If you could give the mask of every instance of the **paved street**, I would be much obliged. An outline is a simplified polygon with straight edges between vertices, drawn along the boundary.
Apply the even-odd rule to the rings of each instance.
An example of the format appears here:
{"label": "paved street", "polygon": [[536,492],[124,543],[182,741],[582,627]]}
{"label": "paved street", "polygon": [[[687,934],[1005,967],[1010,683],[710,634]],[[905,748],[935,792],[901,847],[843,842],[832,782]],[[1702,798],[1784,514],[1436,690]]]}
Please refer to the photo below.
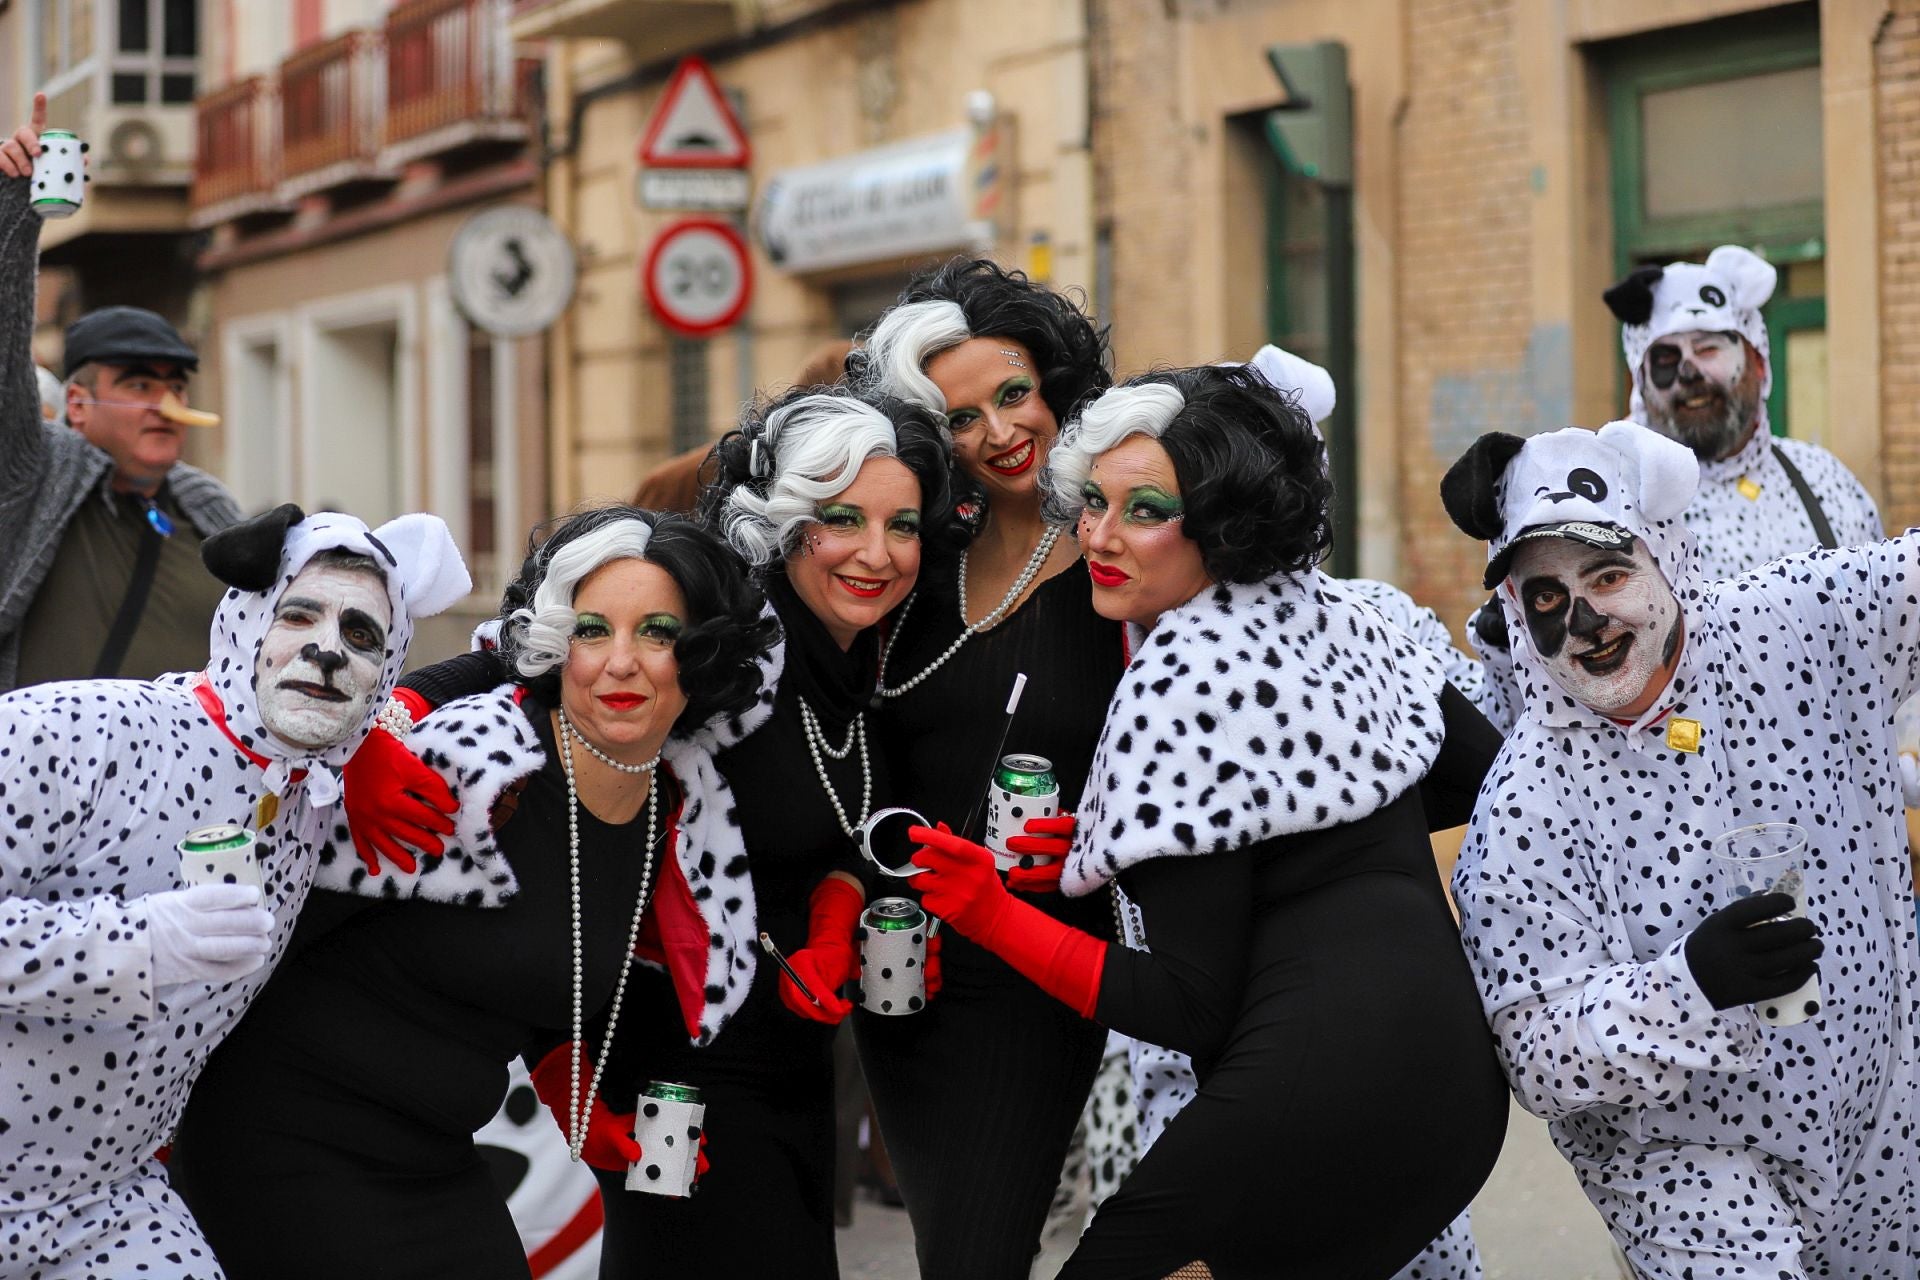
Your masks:
{"label": "paved street", "polygon": [[[1474,1205],[1474,1221],[1488,1280],[1622,1280],[1606,1234],[1564,1162],[1552,1148],[1543,1124],[1515,1106],[1504,1152],[1492,1178]],[[911,1235],[904,1211],[863,1200],[856,1207],[855,1226],[840,1233],[841,1275],[848,1280],[917,1280]],[[1033,1272],[1037,1280],[1052,1276],[1071,1248],[1070,1240],[1050,1246]]]}

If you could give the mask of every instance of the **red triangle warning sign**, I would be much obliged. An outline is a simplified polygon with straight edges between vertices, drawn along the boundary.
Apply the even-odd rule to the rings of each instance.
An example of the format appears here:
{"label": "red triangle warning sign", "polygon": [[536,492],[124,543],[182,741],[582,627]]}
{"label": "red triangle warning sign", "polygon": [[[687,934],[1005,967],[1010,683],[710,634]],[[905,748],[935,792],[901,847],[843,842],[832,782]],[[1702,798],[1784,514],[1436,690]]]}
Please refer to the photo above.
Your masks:
{"label": "red triangle warning sign", "polygon": [[667,168],[741,168],[749,164],[750,148],[746,135],[706,62],[696,56],[681,60],[654,112],[640,145],[639,160],[643,166]]}

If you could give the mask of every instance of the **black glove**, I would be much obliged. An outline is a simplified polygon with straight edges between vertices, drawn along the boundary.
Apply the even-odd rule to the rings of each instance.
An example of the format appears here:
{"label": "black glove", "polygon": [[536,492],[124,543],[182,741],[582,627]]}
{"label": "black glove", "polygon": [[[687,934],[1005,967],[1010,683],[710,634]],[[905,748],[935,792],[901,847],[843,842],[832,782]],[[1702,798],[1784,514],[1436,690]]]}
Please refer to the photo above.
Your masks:
{"label": "black glove", "polygon": [[1796,989],[1815,975],[1824,944],[1813,921],[1802,918],[1775,919],[1794,909],[1794,898],[1784,893],[1765,893],[1742,899],[1709,915],[1686,939],[1684,954],[1694,980],[1716,1011],[1775,999]]}
{"label": "black glove", "polygon": [[1506,616],[1497,595],[1489,598],[1470,618],[1471,628],[1477,647],[1484,651],[1488,649],[1507,652],[1510,646]]}

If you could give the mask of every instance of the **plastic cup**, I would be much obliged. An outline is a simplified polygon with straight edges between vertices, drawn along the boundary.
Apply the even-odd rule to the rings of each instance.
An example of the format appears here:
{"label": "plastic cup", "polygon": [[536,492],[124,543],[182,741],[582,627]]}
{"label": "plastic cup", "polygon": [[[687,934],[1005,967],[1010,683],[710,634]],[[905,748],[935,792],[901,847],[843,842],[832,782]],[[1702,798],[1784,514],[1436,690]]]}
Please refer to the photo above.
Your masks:
{"label": "plastic cup", "polygon": [[[1707,841],[1719,882],[1733,900],[1776,891],[1792,898],[1794,906],[1785,918],[1805,918],[1803,857],[1809,841],[1806,831],[1795,823],[1760,823],[1732,830]],[[1773,1027],[1796,1026],[1821,1012],[1821,993],[1817,974],[1792,992],[1752,1006],[1762,1021]]]}

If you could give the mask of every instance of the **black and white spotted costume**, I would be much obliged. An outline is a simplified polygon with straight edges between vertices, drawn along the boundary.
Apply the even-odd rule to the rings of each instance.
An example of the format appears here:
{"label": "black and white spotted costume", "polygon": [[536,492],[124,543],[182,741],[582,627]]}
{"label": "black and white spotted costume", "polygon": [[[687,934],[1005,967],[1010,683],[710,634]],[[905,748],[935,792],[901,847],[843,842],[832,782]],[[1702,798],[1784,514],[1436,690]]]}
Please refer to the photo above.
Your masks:
{"label": "black and white spotted costume", "polygon": [[[1641,1276],[1890,1279],[1915,1276],[1920,1155],[1913,1138],[1918,1018],[1914,908],[1898,781],[1881,732],[1894,706],[1920,685],[1920,533],[1865,547],[1794,556],[1711,586],[1697,576],[1692,538],[1679,518],[1693,492],[1693,453],[1645,428],[1626,422],[1474,447],[1448,508],[1470,532],[1493,531],[1492,550],[1544,520],[1588,520],[1622,527],[1643,539],[1680,596],[1688,630],[1669,696],[1629,727],[1601,717],[1560,691],[1535,653],[1510,585],[1500,588],[1527,701],[1484,788],[1452,882],[1465,940],[1513,1087],[1523,1105],[1541,1118]],[[1747,823],[1795,821],[1809,832],[1804,905],[1825,939],[1822,1014],[1794,1028],[1769,1029],[1745,1006],[1715,1012],[1684,960],[1684,938],[1728,897],[1712,873],[1704,840]],[[1698,751],[1669,746],[1668,729],[1679,718],[1698,724]]]}
{"label": "black and white spotted costume", "polygon": [[[1783,454],[1799,471],[1829,523],[1838,547],[1861,546],[1886,536],[1875,502],[1860,482],[1835,455],[1814,443],[1772,435],[1765,399],[1774,382],[1767,329],[1760,309],[1773,294],[1776,269],[1747,249],[1726,245],[1709,254],[1706,264],[1678,263],[1637,273],[1609,292],[1609,302],[1622,321],[1622,347],[1631,381],[1630,420],[1648,426],[1644,402],[1645,352],[1660,338],[1687,331],[1739,332],[1766,362],[1756,428],[1746,444],[1730,457],[1700,464],[1699,487],[1681,517],[1697,547],[1702,581],[1722,581],[1781,558],[1823,545],[1807,509],[1780,463]],[[1510,651],[1482,647],[1491,691],[1476,704],[1503,730],[1517,720],[1523,699]],[[1908,802],[1920,803],[1920,790]]]}
{"label": "black and white spotted costume", "polygon": [[[1167,1047],[1117,1037],[1130,1066],[1132,1083],[1126,1108],[1116,1106],[1116,1096],[1102,1096],[1102,1087],[1113,1090],[1104,1069],[1088,1112],[1088,1151],[1099,1150],[1110,1164],[1116,1151],[1133,1155],[1127,1169],[1150,1147],[1199,1088],[1189,1056]],[[1418,646],[1440,661],[1446,680],[1470,701],[1478,702],[1483,676],[1480,664],[1454,647],[1446,626],[1434,611],[1423,607],[1395,586],[1372,579],[1339,579],[1337,585],[1343,591],[1370,604]],[[1414,1260],[1398,1273],[1395,1280],[1478,1280],[1484,1273],[1471,1232],[1471,1211],[1466,1210]],[[1112,1170],[1094,1172],[1095,1205],[1120,1181]],[[1444,1088],[1436,1094],[1436,1103],[1444,1106]]]}
{"label": "black and white spotted costume", "polygon": [[[171,1134],[196,1074],[266,980],[305,899],[339,793],[338,770],[356,749],[401,671],[416,619],[443,609],[469,590],[468,577],[443,523],[436,516],[404,516],[372,532],[352,517],[324,512],[287,527],[298,509],[284,508],[219,536],[252,539],[262,589],[229,589],[213,619],[208,669],[149,681],[74,681],[37,686],[0,697],[0,1007],[7,1016],[0,1040],[0,1276],[33,1278],[211,1277],[220,1271],[153,1156]],[[267,733],[254,690],[255,662],[280,594],[314,554],[334,547],[370,555],[385,569],[392,612],[381,682],[361,727],[344,742],[312,757],[290,749]],[[254,825],[257,804],[268,792],[281,795],[277,813],[258,832],[266,905],[277,919],[269,962],[251,975],[225,984],[187,983],[154,988],[145,895],[182,887],[176,843],[192,828],[221,821]]]}
{"label": "black and white spotted costume", "polygon": [[1096,1216],[1062,1277],[1160,1276],[1198,1257],[1222,1278],[1269,1274],[1284,1259],[1301,1275],[1389,1277],[1464,1208],[1494,1162],[1507,1106],[1426,842],[1429,791],[1447,826],[1458,822],[1494,751],[1492,732],[1443,676],[1442,666],[1342,585],[1315,572],[1211,589],[1160,618],[1141,643],[1114,696],[1079,809],[1079,833],[1061,880],[1068,893],[1087,894],[1115,879],[1126,892],[1128,948],[1107,949],[1095,1016],[1109,1027],[1192,1054],[1199,1088]]}

